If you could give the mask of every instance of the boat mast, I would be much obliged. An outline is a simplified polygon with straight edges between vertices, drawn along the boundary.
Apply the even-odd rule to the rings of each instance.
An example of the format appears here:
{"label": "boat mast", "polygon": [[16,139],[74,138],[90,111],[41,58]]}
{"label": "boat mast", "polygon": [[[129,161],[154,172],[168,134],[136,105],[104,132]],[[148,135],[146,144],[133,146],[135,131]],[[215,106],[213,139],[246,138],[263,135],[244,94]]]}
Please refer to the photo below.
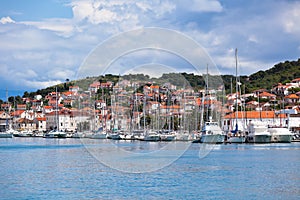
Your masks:
{"label": "boat mast", "polygon": [[236,123],[236,127],[237,127],[238,121],[238,102],[237,104],[238,98],[238,75],[237,64],[238,66],[237,59],[237,47],[235,50],[235,57],[236,73],[236,89],[235,104],[235,113],[236,121],[235,119]]}
{"label": "boat mast", "polygon": [[207,105],[207,109],[206,120],[209,121],[209,106],[210,106],[212,105],[208,104],[211,103],[210,99],[212,98],[207,94],[209,94],[208,89],[209,85],[208,84],[208,65],[207,63],[207,66],[206,71],[207,71],[206,75],[207,73],[206,78],[206,89],[205,94],[208,95],[209,99]]}
{"label": "boat mast", "polygon": [[57,111],[58,107],[58,103],[57,94],[58,96],[57,91],[57,86],[56,88],[55,96],[56,102],[55,117],[55,118],[56,131],[58,131],[59,129],[58,112]]}

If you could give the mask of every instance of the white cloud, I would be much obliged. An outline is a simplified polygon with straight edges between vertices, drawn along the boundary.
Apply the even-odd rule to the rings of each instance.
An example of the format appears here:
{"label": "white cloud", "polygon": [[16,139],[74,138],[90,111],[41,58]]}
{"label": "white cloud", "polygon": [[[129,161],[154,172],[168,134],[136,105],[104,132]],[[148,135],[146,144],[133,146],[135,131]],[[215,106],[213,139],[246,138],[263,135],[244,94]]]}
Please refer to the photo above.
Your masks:
{"label": "white cloud", "polygon": [[[193,11],[202,12],[220,12],[224,9],[223,8],[221,4],[218,0],[192,0],[191,4],[189,5],[189,9]],[[184,2],[187,3],[189,2]]]}
{"label": "white cloud", "polygon": [[300,34],[300,11],[299,13],[300,7],[300,3],[298,2],[291,4],[287,4],[287,6],[283,9],[285,9],[283,13],[281,15],[280,13],[281,23],[284,29],[287,33],[292,34],[296,36],[299,36]]}
{"label": "white cloud", "polygon": [[3,17],[0,19],[0,23],[3,24],[11,23],[15,23],[14,19],[13,21],[8,15],[7,17]]}
{"label": "white cloud", "polygon": [[[295,1],[288,2],[280,0],[275,4],[271,1],[261,1],[259,8],[254,1],[232,2],[213,0],[191,0],[187,1],[175,0],[138,0],[74,0],[68,5],[73,13],[72,18],[52,18],[30,21],[15,21],[9,16],[0,18],[0,54],[1,76],[12,77],[16,76],[18,84],[22,87],[25,82],[28,87],[43,87],[48,84],[53,84],[60,80],[72,79],[80,65],[91,50],[111,36],[122,32],[143,27],[160,27],[172,29],[182,32],[202,45],[222,71],[222,73],[232,73],[234,66],[234,55],[232,51],[235,47],[239,48],[239,52],[241,64],[241,73],[249,74],[261,69],[271,68],[276,62],[299,56],[300,51],[299,47],[300,25],[299,15],[300,3]],[[34,81],[30,76],[35,77]]]}
{"label": "white cloud", "polygon": [[42,21],[24,21],[19,23],[32,26],[34,26],[42,30],[47,30],[56,32],[58,35],[65,36],[67,37],[72,35],[73,31],[76,30],[73,24],[72,20],[68,19],[60,19],[55,18],[51,19],[47,19]]}
{"label": "white cloud", "polygon": [[62,83],[62,81],[58,80],[54,80],[42,81],[28,80],[24,80],[23,82],[24,86],[29,87],[27,88],[37,89],[41,89],[55,85]]}

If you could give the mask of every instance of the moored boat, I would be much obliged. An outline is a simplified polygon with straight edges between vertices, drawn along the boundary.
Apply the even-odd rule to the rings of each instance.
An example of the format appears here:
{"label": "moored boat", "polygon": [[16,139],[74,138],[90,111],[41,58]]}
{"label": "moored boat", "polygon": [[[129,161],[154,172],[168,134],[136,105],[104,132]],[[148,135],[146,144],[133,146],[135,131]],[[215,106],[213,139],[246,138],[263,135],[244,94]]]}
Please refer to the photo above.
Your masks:
{"label": "moored boat", "polygon": [[268,132],[270,132],[271,136],[271,142],[276,143],[290,143],[292,140],[293,135],[289,130],[287,127],[268,127]]}
{"label": "moored boat", "polygon": [[12,138],[13,136],[13,134],[12,133],[4,132],[0,132],[0,138]]}
{"label": "moored boat", "polygon": [[259,121],[255,121],[257,122],[250,122],[249,126],[248,127],[248,134],[246,137],[246,142],[249,143],[270,143],[271,141],[271,135],[269,131],[268,133],[268,129],[267,125]]}
{"label": "moored boat", "polygon": [[154,131],[150,131],[148,132],[147,132],[142,140],[145,141],[160,141],[160,135],[156,134],[158,133]]}
{"label": "moored boat", "polygon": [[217,122],[215,122],[210,119],[210,121],[206,122],[201,132],[202,132],[202,134],[200,140],[201,143],[209,143],[218,144],[223,143],[225,139],[225,134],[224,136],[223,132],[219,126]]}
{"label": "moored boat", "polygon": [[43,137],[46,138],[66,138],[67,136],[67,134],[65,132],[56,130],[53,130],[47,133],[45,133]]}

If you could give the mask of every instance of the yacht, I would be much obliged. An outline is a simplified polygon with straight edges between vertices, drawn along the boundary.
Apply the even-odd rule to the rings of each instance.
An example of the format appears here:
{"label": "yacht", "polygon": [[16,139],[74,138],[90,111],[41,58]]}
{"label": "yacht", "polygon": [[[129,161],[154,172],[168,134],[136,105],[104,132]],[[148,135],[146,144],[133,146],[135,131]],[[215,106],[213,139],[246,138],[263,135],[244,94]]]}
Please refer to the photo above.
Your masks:
{"label": "yacht", "polygon": [[224,136],[223,132],[217,122],[212,121],[211,117],[210,120],[211,121],[205,122],[203,129],[202,128],[202,132],[201,130],[202,134],[200,140],[201,143],[209,143],[218,144],[223,143],[225,139],[225,134]]}
{"label": "yacht", "polygon": [[278,127],[274,126],[276,127],[268,127],[268,132],[270,132],[271,136],[271,142],[276,143],[289,143],[293,140],[292,139],[293,134],[291,133],[287,127]]}
{"label": "yacht", "polygon": [[270,143],[271,141],[271,135],[266,124],[260,121],[252,122],[251,120],[248,127],[248,134],[246,137],[246,142],[251,143]]}

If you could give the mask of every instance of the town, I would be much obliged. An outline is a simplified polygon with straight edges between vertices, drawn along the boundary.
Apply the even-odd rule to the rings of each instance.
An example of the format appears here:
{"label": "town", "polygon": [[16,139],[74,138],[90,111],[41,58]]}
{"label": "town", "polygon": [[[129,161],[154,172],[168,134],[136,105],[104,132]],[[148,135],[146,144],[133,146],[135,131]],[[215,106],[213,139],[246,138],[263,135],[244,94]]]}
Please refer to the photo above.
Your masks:
{"label": "town", "polygon": [[[289,139],[283,141],[291,142],[292,139],[297,139],[300,132],[300,77],[283,84],[279,83],[270,90],[262,89],[256,90],[251,93],[244,93],[243,86],[237,81],[235,86],[231,85],[231,92],[225,96],[223,88],[212,88],[206,87],[195,91],[192,87],[180,88],[170,83],[159,84],[152,82],[121,79],[117,82],[97,80],[88,85],[87,91],[75,84],[68,85],[68,90],[60,92],[56,90],[51,92],[44,96],[37,94],[34,98],[24,97],[21,104],[14,101],[7,101],[1,104],[0,119],[0,128],[3,133],[12,130],[11,135],[18,137],[40,136],[45,137],[50,131],[60,131],[64,133],[63,137],[78,137],[124,139],[138,139],[151,141],[172,140],[197,141],[210,131],[205,132],[205,128],[210,127],[208,123],[214,121],[220,129],[222,137],[220,143],[232,137],[237,136],[244,139],[237,141],[245,143],[251,123],[258,122],[264,126],[266,130],[271,127],[285,128],[290,132]],[[270,140],[256,140],[256,142],[275,142],[269,130]],[[220,142],[216,139],[208,142]],[[51,135],[55,137],[59,135]]]}

